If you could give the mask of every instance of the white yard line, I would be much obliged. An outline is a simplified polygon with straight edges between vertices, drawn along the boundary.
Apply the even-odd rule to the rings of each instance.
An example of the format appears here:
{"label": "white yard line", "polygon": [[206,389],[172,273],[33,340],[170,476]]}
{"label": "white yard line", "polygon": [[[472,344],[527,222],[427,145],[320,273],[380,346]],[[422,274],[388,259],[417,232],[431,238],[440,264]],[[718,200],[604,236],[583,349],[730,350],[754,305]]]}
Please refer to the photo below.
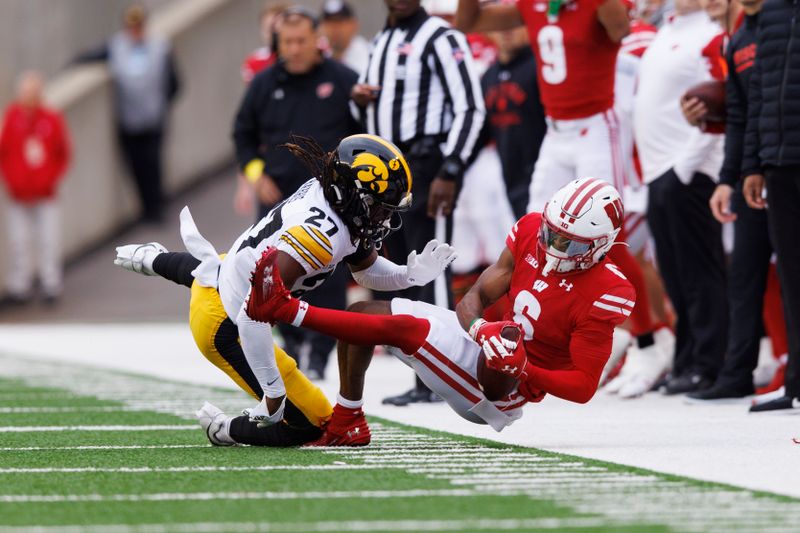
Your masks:
{"label": "white yard line", "polygon": [[121,525],[113,524],[90,526],[34,526],[10,528],[0,528],[0,532],[7,533],[216,533],[220,531],[236,531],[242,533],[272,533],[366,531],[459,531],[467,529],[492,531],[505,530],[534,529],[590,528],[602,526],[606,524],[601,518],[584,518],[499,519],[495,520],[422,520],[338,521],[266,523],[246,522],[242,523],[227,522],[170,523],[139,525]]}
{"label": "white yard line", "polygon": [[179,493],[121,494],[68,494],[44,495],[38,494],[0,495],[0,503],[43,503],[66,502],[131,502],[154,501],[200,501],[223,500],[306,500],[345,499],[376,499],[452,497],[472,497],[484,494],[471,489],[441,489],[437,490],[411,489],[412,490],[356,491],[340,491],[276,492],[272,491],[258,492],[213,492]]}
{"label": "white yard line", "polygon": [[198,430],[198,425],[76,425],[74,426],[4,426],[0,427],[0,433],[39,432],[83,431],[89,431],[93,432],[100,431],[106,432],[127,431],[158,431],[167,430],[171,431],[190,430]]}
{"label": "white yard line", "polygon": [[199,445],[191,444],[183,445],[94,445],[72,446],[41,446],[19,447],[0,447],[0,452],[17,452],[40,451],[60,451],[83,450],[122,450],[145,449],[173,449],[196,448],[209,448],[212,444],[203,444]]}
{"label": "white yard line", "polygon": [[63,473],[131,473],[135,474],[146,473],[171,473],[194,472],[243,472],[266,471],[328,471],[351,470],[372,470],[390,468],[383,466],[339,464],[326,464],[322,465],[261,465],[239,466],[198,466],[176,467],[70,467],[60,468],[56,467],[34,468],[0,468],[0,474],[40,474]]}
{"label": "white yard line", "polygon": [[44,413],[73,413],[96,412],[141,412],[147,410],[139,407],[117,406],[67,406],[63,407],[0,407],[0,414]]}

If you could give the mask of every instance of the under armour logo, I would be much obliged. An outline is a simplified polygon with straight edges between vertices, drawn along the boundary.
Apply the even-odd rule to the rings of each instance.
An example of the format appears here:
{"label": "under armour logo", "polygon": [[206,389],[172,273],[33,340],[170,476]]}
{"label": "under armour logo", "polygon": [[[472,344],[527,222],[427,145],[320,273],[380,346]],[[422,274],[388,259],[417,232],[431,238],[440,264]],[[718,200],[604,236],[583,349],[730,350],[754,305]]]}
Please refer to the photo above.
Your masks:
{"label": "under armour logo", "polygon": [[360,432],[360,428],[358,427],[354,428],[356,429],[346,431],[346,434],[348,438],[353,438],[354,436],[358,436]]}
{"label": "under armour logo", "polygon": [[559,287],[565,288],[566,292],[570,292],[573,287],[573,283],[567,283],[565,279],[562,279],[559,285]]}
{"label": "under armour logo", "polygon": [[502,370],[503,373],[507,373],[511,374],[516,373],[517,369],[517,366],[515,366],[505,365]]}

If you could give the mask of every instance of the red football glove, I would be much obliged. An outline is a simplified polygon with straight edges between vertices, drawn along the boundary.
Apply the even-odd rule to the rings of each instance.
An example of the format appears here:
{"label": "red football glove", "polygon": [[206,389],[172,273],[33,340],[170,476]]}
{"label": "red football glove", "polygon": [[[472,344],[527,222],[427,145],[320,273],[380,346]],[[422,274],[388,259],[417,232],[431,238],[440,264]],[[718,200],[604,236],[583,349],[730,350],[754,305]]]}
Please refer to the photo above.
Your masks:
{"label": "red football glove", "polygon": [[483,319],[478,319],[472,325],[469,332],[471,337],[480,345],[486,358],[486,365],[492,369],[517,378],[522,374],[526,360],[524,346],[518,342],[522,334],[521,326],[511,321],[488,322]]}
{"label": "red football glove", "polygon": [[282,322],[290,322],[294,319],[300,302],[292,297],[281,279],[277,263],[278,249],[273,247],[268,247],[257,262],[251,277],[251,290],[246,309],[246,313],[252,320],[269,323]]}

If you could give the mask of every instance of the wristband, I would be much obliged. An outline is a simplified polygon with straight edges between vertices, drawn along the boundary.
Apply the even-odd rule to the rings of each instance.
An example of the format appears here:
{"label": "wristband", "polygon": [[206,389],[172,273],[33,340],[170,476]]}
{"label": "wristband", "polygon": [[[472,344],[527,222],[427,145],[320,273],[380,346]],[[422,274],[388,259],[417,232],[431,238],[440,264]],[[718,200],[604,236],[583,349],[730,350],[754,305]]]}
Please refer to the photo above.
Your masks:
{"label": "wristband", "polygon": [[482,318],[476,318],[471,321],[468,333],[472,339],[477,341],[476,337],[479,329],[488,321]]}
{"label": "wristband", "polygon": [[247,180],[252,184],[258,181],[263,174],[264,166],[264,161],[256,158],[250,161],[244,168],[244,174]]}

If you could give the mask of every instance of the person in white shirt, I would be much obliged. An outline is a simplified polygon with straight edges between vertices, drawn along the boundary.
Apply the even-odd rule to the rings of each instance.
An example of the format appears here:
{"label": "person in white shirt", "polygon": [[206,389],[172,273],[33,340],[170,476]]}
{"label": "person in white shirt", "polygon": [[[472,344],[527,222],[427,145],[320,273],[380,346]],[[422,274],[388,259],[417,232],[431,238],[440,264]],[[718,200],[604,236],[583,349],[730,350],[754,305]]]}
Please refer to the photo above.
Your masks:
{"label": "person in white shirt", "polygon": [[359,34],[359,25],[355,13],[349,4],[341,0],[328,0],[323,4],[320,29],[330,48],[331,57],[358,73],[362,73],[366,68],[369,60],[370,44],[364,37]]}
{"label": "person in white shirt", "polygon": [[642,58],[633,115],[635,140],[641,160],[643,179],[649,190],[647,220],[655,243],[658,265],[677,316],[675,358],[673,374],[666,387],[668,395],[703,390],[712,384],[722,364],[725,352],[728,317],[721,225],[714,219],[708,207],[709,200],[714,190],[722,160],[722,136],[706,133],[688,123],[681,112],[680,101],[687,90],[699,83],[711,79],[715,45],[710,44],[722,30],[701,8],[698,0],[675,0],[675,13],[659,31]]}

